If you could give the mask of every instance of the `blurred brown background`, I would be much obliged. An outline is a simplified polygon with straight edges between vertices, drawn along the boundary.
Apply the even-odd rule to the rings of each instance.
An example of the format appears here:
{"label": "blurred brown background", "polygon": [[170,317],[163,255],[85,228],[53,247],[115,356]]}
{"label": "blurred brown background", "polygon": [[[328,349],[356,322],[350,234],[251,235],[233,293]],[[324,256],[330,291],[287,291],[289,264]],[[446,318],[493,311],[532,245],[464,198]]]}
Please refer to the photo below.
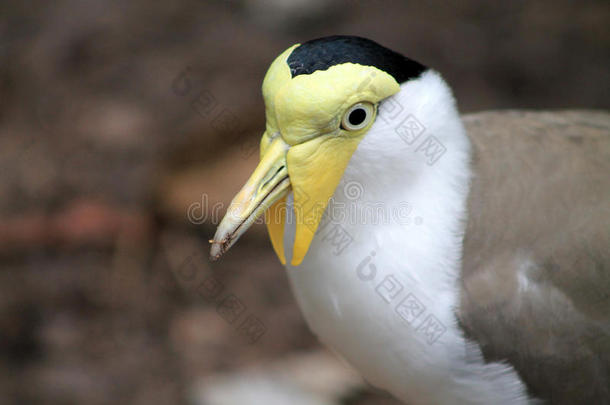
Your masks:
{"label": "blurred brown background", "polygon": [[[304,323],[262,226],[252,230],[220,263],[209,264],[206,247],[225,205],[257,162],[257,141],[265,124],[259,85],[273,57],[292,44],[333,33],[366,36],[442,72],[454,89],[462,112],[507,108],[606,108],[610,106],[608,71],[610,59],[610,9],[608,1],[516,1],[501,3],[481,0],[445,2],[305,0],[179,1],[144,2],[56,0],[0,3],[0,404],[212,404],[202,393],[211,375],[226,374],[320,351],[320,347]],[[341,404],[397,404],[390,398],[365,386],[340,395]]]}

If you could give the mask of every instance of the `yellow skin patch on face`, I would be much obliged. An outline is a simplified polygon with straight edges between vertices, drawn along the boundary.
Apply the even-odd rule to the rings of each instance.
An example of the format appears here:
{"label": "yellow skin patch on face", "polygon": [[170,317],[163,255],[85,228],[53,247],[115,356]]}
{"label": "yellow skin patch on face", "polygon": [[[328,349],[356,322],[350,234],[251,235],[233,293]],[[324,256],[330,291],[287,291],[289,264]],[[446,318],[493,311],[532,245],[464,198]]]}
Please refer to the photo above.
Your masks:
{"label": "yellow skin patch on face", "polygon": [[[376,105],[382,100],[398,92],[401,88],[392,76],[374,67],[350,63],[346,63],[292,78],[287,60],[297,44],[284,52],[271,64],[263,83],[263,92],[266,108],[266,131],[261,141],[261,161],[265,160],[267,149],[271,143],[281,141],[288,145],[285,159],[294,197],[296,231],[291,265],[299,265],[305,257],[326,208],[356,148],[374,121],[374,117],[366,127],[355,131],[344,130],[339,126],[346,111],[353,105],[360,102],[366,102]],[[285,217],[285,197],[274,203],[266,212],[267,226],[275,250],[281,261],[285,264],[283,240]]]}

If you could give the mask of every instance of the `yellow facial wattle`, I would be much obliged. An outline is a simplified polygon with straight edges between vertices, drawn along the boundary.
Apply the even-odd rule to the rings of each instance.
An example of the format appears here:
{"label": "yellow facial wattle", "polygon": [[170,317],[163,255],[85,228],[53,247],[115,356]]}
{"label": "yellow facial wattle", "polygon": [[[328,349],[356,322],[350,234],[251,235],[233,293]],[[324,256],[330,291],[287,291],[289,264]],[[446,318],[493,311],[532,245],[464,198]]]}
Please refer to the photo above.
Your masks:
{"label": "yellow facial wattle", "polygon": [[[271,65],[265,77],[262,88],[266,109],[266,130],[261,140],[259,166],[234,200],[233,214],[224,218],[217,231],[219,238],[214,240],[212,257],[218,257],[227,250],[263,210],[272,244],[281,262],[285,264],[284,234],[286,218],[286,195],[292,190],[295,225],[295,239],[290,264],[297,267],[305,257],[326,208],[356,148],[374,121],[377,103],[401,90],[398,82],[390,75],[375,67],[351,63],[342,63],[307,74],[292,75],[287,60],[298,45],[294,45],[281,54]],[[371,116],[359,126],[345,126],[345,114],[355,105],[367,106]]]}
{"label": "yellow facial wattle", "polygon": [[[263,84],[263,94],[266,106],[267,129],[261,143],[261,159],[264,159],[266,148],[269,143],[269,134],[276,134],[289,145],[286,161],[293,193],[296,228],[291,264],[295,266],[301,263],[307,252],[326,208],[358,144],[370,127],[369,125],[357,131],[348,131],[340,128],[341,119],[346,110],[353,105],[362,101],[375,104],[399,91],[400,87],[392,76],[374,67],[348,63],[333,66],[326,70],[319,70],[309,74],[292,77],[286,60],[295,47],[291,47],[275,60],[268,71]],[[285,264],[283,237],[285,225],[285,200],[277,202],[266,214],[266,221],[271,240],[278,257]]]}

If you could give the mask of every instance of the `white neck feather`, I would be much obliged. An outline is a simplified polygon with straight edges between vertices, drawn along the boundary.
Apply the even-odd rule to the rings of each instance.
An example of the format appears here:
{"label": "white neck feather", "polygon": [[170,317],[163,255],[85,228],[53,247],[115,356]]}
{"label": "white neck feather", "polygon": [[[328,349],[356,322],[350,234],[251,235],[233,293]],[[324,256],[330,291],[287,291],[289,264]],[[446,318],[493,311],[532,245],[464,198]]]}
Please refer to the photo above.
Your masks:
{"label": "white neck feather", "polygon": [[[409,404],[528,404],[524,386],[511,366],[498,363],[484,364],[478,345],[466,343],[456,322],[455,312],[459,297],[458,283],[470,171],[470,147],[449,88],[436,72],[428,71],[419,79],[403,84],[401,91],[381,105],[377,120],[352,157],[305,259],[299,267],[286,266],[298,302],[310,326],[322,341],[349,361],[373,384],[389,391]],[[290,258],[294,227],[288,220],[285,245]]]}

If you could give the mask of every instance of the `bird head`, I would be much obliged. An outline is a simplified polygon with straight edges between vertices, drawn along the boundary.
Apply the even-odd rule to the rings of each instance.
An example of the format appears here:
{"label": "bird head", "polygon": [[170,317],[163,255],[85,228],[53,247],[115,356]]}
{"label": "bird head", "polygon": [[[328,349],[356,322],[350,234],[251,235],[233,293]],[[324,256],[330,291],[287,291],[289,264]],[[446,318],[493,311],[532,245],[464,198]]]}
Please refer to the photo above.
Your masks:
{"label": "bird head", "polygon": [[295,226],[294,244],[292,251],[291,265],[296,266],[304,259],[327,206],[354,152],[377,118],[379,103],[400,91],[400,83],[419,75],[427,69],[420,64],[364,38],[344,36],[333,36],[291,46],[273,61],[264,79],[262,89],[266,112],[266,128],[260,143],[260,162],[246,183],[234,198],[213,239],[210,255],[214,261],[228,250],[247,229],[264,214],[272,245],[281,262],[285,265],[284,233],[287,210],[285,197],[292,191]]}

